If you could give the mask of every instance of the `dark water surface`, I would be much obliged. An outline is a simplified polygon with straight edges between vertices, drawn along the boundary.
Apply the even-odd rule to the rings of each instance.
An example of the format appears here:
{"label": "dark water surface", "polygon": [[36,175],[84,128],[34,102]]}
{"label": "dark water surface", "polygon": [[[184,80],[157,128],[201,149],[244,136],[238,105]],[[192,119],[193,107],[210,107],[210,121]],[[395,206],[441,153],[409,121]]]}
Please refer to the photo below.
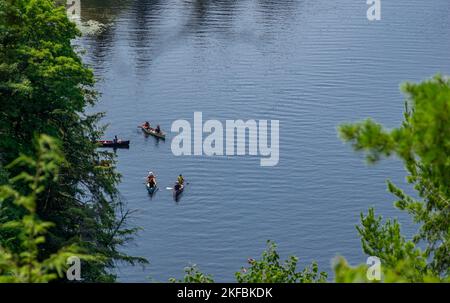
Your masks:
{"label": "dark water surface", "polygon": [[[450,75],[450,2],[446,0],[410,0],[382,1],[382,21],[370,23],[366,17],[366,0],[207,1],[81,0],[81,22],[93,25],[92,20],[104,24],[104,32],[84,37],[79,42],[86,51],[85,57],[100,78],[98,88],[103,96],[94,111],[106,111],[105,123],[111,123],[106,136],[117,135],[131,140],[131,149],[118,151],[118,169],[124,175],[120,190],[130,208],[138,210],[130,221],[130,225],[143,227],[135,241],[123,249],[128,253],[147,257],[151,265],[144,269],[121,264],[117,273],[121,281],[148,281],[149,276],[158,281],[166,281],[171,276],[181,277],[185,266],[193,262],[220,281],[232,281],[234,272],[244,265],[248,257],[259,257],[268,238],[276,241],[283,257],[292,254],[299,255],[301,266],[317,259],[322,269],[330,271],[332,257],[342,254],[353,264],[365,262],[355,227],[359,220],[359,213],[374,205],[379,214],[400,218],[406,233],[411,234],[415,228],[407,217],[392,207],[394,199],[386,192],[385,179],[389,178],[400,184],[404,183],[404,168],[395,158],[370,167],[337,138],[336,126],[343,122],[359,120],[369,116],[390,127],[398,126],[402,119],[403,99],[398,85],[405,80],[418,81],[439,72]],[[258,157],[213,158],[173,156],[170,147],[172,133],[166,142],[157,142],[153,137],[145,138],[136,126],[144,120],[156,121],[167,131],[176,119],[193,120],[193,111],[203,111],[203,119],[280,119],[280,164],[275,167],[260,167]],[[170,186],[180,171],[191,182],[178,205],[172,200],[171,192],[162,188],[151,201],[142,182],[149,168],[157,173],[161,187]]]}

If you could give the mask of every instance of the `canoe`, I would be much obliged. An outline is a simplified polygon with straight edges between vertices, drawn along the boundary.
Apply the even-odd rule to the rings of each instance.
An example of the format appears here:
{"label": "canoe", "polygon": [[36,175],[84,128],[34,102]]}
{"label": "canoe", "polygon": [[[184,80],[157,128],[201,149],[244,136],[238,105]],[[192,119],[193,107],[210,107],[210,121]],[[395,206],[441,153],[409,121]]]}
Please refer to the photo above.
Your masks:
{"label": "canoe", "polygon": [[185,186],[183,185],[180,186],[182,187],[178,190],[175,190],[175,187],[173,190],[173,195],[175,200],[177,200],[179,196],[183,193],[184,189]]}
{"label": "canoe", "polygon": [[100,147],[121,148],[129,148],[130,142],[129,140],[125,141],[121,140],[119,140],[116,142],[115,142],[111,140],[104,140],[100,141],[96,141],[98,142],[96,143],[100,145]]}
{"label": "canoe", "polygon": [[156,185],[152,187],[150,187],[148,183],[147,183],[146,187],[149,194],[152,195],[154,194],[152,193],[155,193],[157,189],[157,186]]}
{"label": "canoe", "polygon": [[166,135],[165,134],[165,133],[161,131],[160,133],[156,132],[157,131],[153,128],[147,129],[141,126],[140,126],[144,133],[145,133],[164,140]]}

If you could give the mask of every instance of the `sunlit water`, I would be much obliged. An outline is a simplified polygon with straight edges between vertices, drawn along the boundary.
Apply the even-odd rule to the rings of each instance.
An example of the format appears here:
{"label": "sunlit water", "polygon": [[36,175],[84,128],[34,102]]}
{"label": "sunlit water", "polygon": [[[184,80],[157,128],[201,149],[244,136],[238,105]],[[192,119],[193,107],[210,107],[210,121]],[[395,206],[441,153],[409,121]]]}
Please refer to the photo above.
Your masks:
{"label": "sunlit water", "polygon": [[[248,257],[259,257],[268,238],[277,242],[283,258],[291,254],[299,256],[302,266],[316,259],[323,270],[330,271],[333,256],[344,255],[354,264],[365,262],[356,230],[360,212],[374,206],[380,215],[400,218],[407,235],[416,230],[406,216],[393,208],[394,198],[386,192],[385,179],[389,178],[404,185],[404,170],[397,160],[386,160],[376,166],[366,166],[361,155],[355,154],[337,138],[336,128],[340,123],[359,120],[370,116],[389,127],[395,127],[402,121],[403,98],[398,85],[405,80],[418,81],[439,72],[450,74],[450,2],[446,0],[408,0],[382,1],[382,21],[370,23],[366,17],[366,0],[256,1],[194,1],[82,0],[80,23],[85,27],[86,36],[78,42],[86,50],[85,61],[92,65],[100,80],[97,86],[102,96],[94,110],[107,112],[103,122],[110,124],[106,136],[110,138],[115,135],[131,140],[131,149],[118,151],[118,170],[124,175],[120,190],[129,208],[137,210],[128,224],[143,228],[134,241],[122,249],[129,254],[147,257],[151,263],[145,269],[120,264],[117,273],[121,281],[165,281],[172,276],[181,277],[186,264],[198,264],[203,271],[211,274],[219,281],[232,281],[234,272],[244,265]],[[193,111],[202,111],[204,119],[275,119],[280,120],[280,163],[277,167],[261,168],[258,157],[174,157],[169,146],[174,135],[169,133],[167,142],[158,142],[152,137],[147,138],[135,127],[145,120],[160,123],[163,129],[170,131],[171,122],[178,119],[193,120]],[[166,187],[172,185],[178,173],[183,173],[190,183],[179,203],[175,203]],[[161,190],[150,200],[142,180],[149,168],[157,173]]]}

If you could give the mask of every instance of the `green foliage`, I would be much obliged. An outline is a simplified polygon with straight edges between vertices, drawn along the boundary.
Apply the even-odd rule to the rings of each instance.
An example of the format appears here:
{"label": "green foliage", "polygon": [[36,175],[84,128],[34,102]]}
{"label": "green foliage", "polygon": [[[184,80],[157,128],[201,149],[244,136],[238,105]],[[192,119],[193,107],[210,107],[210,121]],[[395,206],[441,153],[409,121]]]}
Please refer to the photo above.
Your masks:
{"label": "green foliage", "polygon": [[6,170],[1,166],[1,163],[0,165],[0,185],[6,183],[8,179],[8,174]]}
{"label": "green foliage", "polygon": [[200,271],[196,265],[191,265],[193,266],[189,266],[184,269],[185,273],[185,277],[181,280],[176,280],[175,278],[171,278],[170,277],[169,282],[174,283],[214,283],[213,277],[210,275],[204,274]]}
{"label": "green foliage", "polygon": [[[54,222],[55,227],[48,230],[47,241],[41,245],[41,256],[48,257],[63,247],[76,244],[93,255],[101,254],[106,258],[101,262],[89,262],[84,267],[87,281],[113,281],[115,277],[110,270],[117,261],[146,263],[145,259],[131,257],[120,252],[119,248],[134,235],[136,229],[126,227],[126,219],[129,215],[119,197],[116,187],[121,177],[114,169],[115,159],[110,152],[98,152],[93,142],[102,136],[103,129],[96,126],[102,114],[87,115],[85,108],[96,101],[93,72],[84,64],[71,43],[80,34],[75,25],[70,22],[63,7],[56,7],[52,0],[1,0],[0,7],[0,175],[18,175],[21,171],[14,167],[2,168],[22,154],[29,155],[38,134],[46,134],[59,140],[67,162],[62,166],[58,180],[48,180],[43,191],[36,194],[37,207],[36,212],[42,220]],[[0,214],[0,224],[20,217],[24,211],[12,203],[5,203]],[[98,165],[103,160],[111,161],[111,167],[105,168]],[[12,235],[7,233],[0,233],[0,244]],[[16,190],[26,196],[30,190],[24,187]]]}
{"label": "green foliage", "polygon": [[[434,79],[418,84],[405,84],[402,89],[408,96],[404,118],[402,126],[389,131],[371,120],[353,124],[346,124],[340,127],[340,134],[343,140],[351,142],[355,150],[366,152],[368,161],[374,163],[384,156],[395,155],[403,161],[408,173],[407,180],[417,192],[419,199],[411,197],[388,180],[388,190],[397,198],[396,207],[407,212],[420,227],[419,232],[414,236],[413,241],[407,241],[401,236],[399,223],[388,221],[382,226],[381,219],[375,217],[372,209],[366,217],[362,216],[362,223],[358,230],[361,236],[364,251],[368,254],[378,256],[387,267],[395,272],[405,281],[424,281],[440,279],[448,279],[450,268],[450,139],[450,80],[437,75]],[[422,252],[414,246],[423,241],[427,249]]]}
{"label": "green foliage", "polygon": [[[5,201],[10,201],[23,210],[24,215],[15,220],[8,221],[0,225],[0,231],[13,231],[18,241],[18,245],[13,249],[0,245],[0,282],[48,282],[64,275],[67,264],[67,259],[72,256],[76,256],[81,259],[93,261],[98,260],[98,257],[85,255],[79,247],[75,245],[64,247],[44,260],[39,260],[39,249],[45,241],[45,236],[54,223],[41,221],[36,214],[36,197],[45,190],[45,186],[48,180],[57,180],[59,167],[65,163],[64,157],[60,152],[55,141],[47,136],[43,135],[39,138],[36,159],[28,156],[22,155],[9,165],[16,168],[24,169],[22,173],[9,180],[9,184],[0,186],[0,202],[2,207]],[[25,196],[15,189],[24,185],[30,193]]]}
{"label": "green foliage", "polygon": [[[416,283],[445,281],[445,278],[440,277],[431,271],[427,265],[427,260],[424,252],[417,248],[414,242],[408,241],[401,235],[399,223],[395,220],[387,220],[383,224],[381,216],[376,217],[373,209],[369,209],[369,213],[365,216],[361,213],[361,225],[356,227],[361,237],[363,251],[370,256],[376,256],[381,260],[382,268],[382,281],[387,283],[400,282],[412,282]],[[365,265],[360,265],[355,268],[350,267],[343,258],[338,258],[334,266],[336,282],[342,283],[353,282],[372,282],[366,279],[366,274],[368,267]]]}
{"label": "green foliage", "polygon": [[340,257],[335,260],[334,264],[335,282],[338,283],[375,283],[379,282],[390,283],[446,283],[450,282],[450,278],[442,278],[433,274],[432,272],[428,271],[427,272],[419,271],[411,259],[400,261],[392,267],[381,265],[381,281],[377,281],[375,280],[371,281],[367,279],[366,275],[368,267],[367,265],[363,264],[356,267],[351,267],[344,258]]}
{"label": "green foliage", "polygon": [[[240,283],[321,283],[326,282],[327,276],[326,272],[319,272],[317,263],[313,262],[311,266],[305,268],[301,271],[297,271],[298,258],[291,256],[284,262],[280,262],[280,257],[276,250],[276,244],[271,241],[267,241],[267,248],[262,254],[261,260],[249,259],[247,263],[251,264],[249,268],[242,268],[241,271],[235,273],[236,281]],[[185,268],[185,275],[182,281],[174,278],[169,279],[170,282],[189,283],[214,283],[213,277],[199,271],[196,265]]]}
{"label": "green foliage", "polygon": [[294,256],[290,256],[286,261],[280,263],[280,257],[276,250],[276,244],[268,240],[267,244],[267,248],[262,254],[261,260],[249,259],[248,262],[251,267],[241,269],[241,271],[235,274],[237,282],[244,283],[302,283],[325,282],[328,275],[324,272],[319,272],[317,263],[313,262],[311,266],[305,268],[301,271],[297,271],[298,258]]}
{"label": "green foliage", "polygon": [[335,276],[335,283],[366,283],[371,282],[366,278],[366,273],[368,268],[366,264],[362,264],[356,267],[351,267],[343,257],[338,257],[334,260],[333,265]]}
{"label": "green foliage", "polygon": [[374,210],[369,208],[369,212],[366,217],[361,213],[361,226],[356,226],[361,238],[363,251],[370,256],[376,256],[383,261],[383,266],[390,268],[395,268],[400,262],[406,262],[413,266],[402,274],[403,278],[412,282],[417,282],[422,280],[421,275],[427,271],[427,265],[425,255],[415,245],[412,241],[406,241],[400,232],[400,226],[397,220],[392,221],[388,219],[383,225],[381,216],[375,218]]}

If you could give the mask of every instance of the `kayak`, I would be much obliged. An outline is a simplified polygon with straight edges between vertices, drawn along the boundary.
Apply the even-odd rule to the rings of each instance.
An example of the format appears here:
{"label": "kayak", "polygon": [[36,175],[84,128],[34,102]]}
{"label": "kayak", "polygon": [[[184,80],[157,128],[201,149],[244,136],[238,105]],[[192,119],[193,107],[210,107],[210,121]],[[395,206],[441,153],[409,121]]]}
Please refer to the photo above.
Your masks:
{"label": "kayak", "polygon": [[129,148],[130,142],[129,140],[125,141],[121,140],[118,140],[117,142],[110,140],[103,140],[101,141],[97,141],[97,144],[99,144],[101,148],[102,147],[121,148]]}
{"label": "kayak", "polygon": [[165,139],[166,134],[162,132],[162,131],[158,133],[154,128],[147,129],[141,126],[140,127],[144,132],[145,133],[161,139]]}
{"label": "kayak", "polygon": [[150,187],[148,183],[147,183],[146,187],[149,194],[152,195],[154,194],[152,193],[155,193],[157,189],[157,186],[156,185],[152,187]]}
{"label": "kayak", "polygon": [[179,196],[183,193],[184,189],[185,186],[183,185],[181,185],[181,188],[177,190],[174,187],[173,191],[173,195],[175,200],[177,200]]}

